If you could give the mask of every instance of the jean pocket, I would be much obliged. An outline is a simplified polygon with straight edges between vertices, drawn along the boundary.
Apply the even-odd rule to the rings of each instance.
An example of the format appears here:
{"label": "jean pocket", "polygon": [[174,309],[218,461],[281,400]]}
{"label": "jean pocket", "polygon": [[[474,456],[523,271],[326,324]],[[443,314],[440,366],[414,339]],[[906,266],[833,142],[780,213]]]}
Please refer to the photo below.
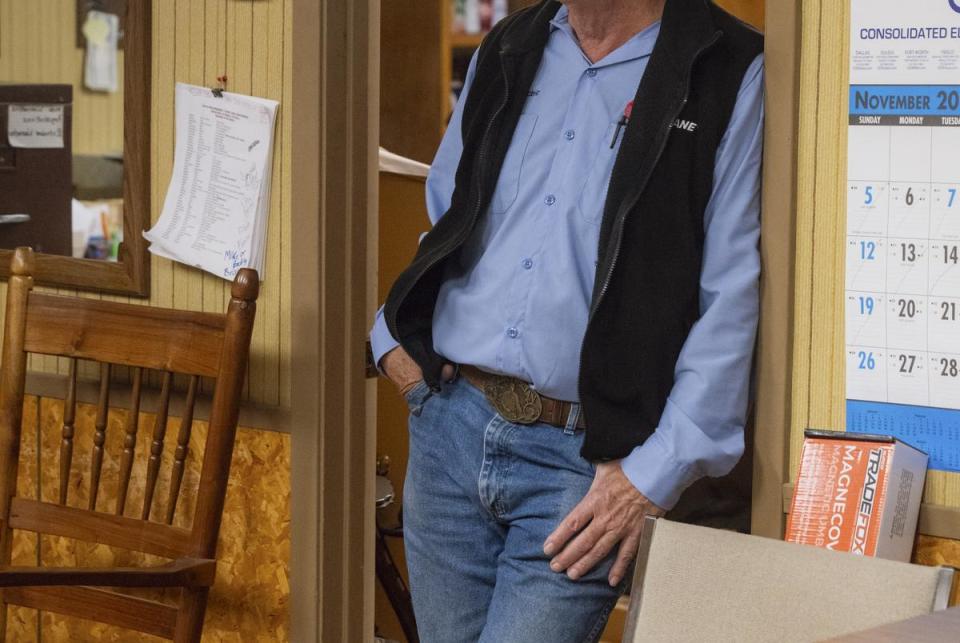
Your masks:
{"label": "jean pocket", "polygon": [[433,394],[433,392],[423,379],[407,391],[404,396],[411,414],[418,417],[422,414],[423,407],[426,402]]}
{"label": "jean pocket", "polygon": [[501,214],[509,210],[518,197],[520,181],[528,146],[538,119],[538,115],[522,114],[518,122],[512,140],[501,168],[493,198],[491,208],[494,213]]}

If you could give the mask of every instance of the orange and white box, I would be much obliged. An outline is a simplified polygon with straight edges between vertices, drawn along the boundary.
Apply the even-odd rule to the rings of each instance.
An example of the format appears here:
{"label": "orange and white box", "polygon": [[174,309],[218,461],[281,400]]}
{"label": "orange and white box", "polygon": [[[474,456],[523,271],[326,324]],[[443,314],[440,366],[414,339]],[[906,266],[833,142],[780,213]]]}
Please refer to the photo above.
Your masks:
{"label": "orange and white box", "polygon": [[788,519],[785,540],[844,552],[909,562],[912,552],[928,459],[927,454],[890,436],[807,430],[805,436],[799,472]]}

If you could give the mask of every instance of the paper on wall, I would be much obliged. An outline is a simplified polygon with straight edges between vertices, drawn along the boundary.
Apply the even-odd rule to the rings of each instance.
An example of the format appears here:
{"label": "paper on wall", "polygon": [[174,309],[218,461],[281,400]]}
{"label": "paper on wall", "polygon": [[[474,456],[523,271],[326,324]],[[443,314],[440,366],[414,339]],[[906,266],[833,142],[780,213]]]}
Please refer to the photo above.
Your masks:
{"label": "paper on wall", "polygon": [[263,279],[266,229],[269,210],[275,118],[278,105],[277,101],[223,92],[222,97],[216,97],[208,88],[178,83],[176,89],[176,141],[173,173],[160,218],[152,229],[144,234],[152,253],[200,268],[225,279],[232,279],[242,267],[255,268]]}
{"label": "paper on wall", "polygon": [[929,453],[931,468],[960,472],[960,2],[956,0],[850,0],[851,6],[845,311],[846,327],[846,413],[848,432],[891,434]]}
{"label": "paper on wall", "polygon": [[10,146],[18,148],[48,149],[64,147],[64,105],[48,105],[10,104],[8,108],[8,126],[7,137]]}
{"label": "paper on wall", "polygon": [[94,91],[116,92],[118,88],[117,68],[118,64],[119,17],[114,14],[98,11],[89,11],[82,29],[86,42],[86,50],[84,72],[84,84],[87,89]]}

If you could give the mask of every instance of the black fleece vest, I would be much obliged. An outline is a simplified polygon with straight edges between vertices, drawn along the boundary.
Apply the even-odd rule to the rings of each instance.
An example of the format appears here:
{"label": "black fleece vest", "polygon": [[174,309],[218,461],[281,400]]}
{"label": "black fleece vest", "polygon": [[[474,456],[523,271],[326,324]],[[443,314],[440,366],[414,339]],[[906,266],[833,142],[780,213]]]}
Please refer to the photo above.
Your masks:
{"label": "black fleece vest", "polygon": [[[699,285],[704,239],[703,215],[712,191],[716,152],[728,124],[747,67],[762,50],[762,36],[705,0],[667,0],[659,37],[635,97],[631,119],[614,166],[600,230],[599,257],[589,321],[582,344],[579,391],[587,427],[582,456],[593,461],[621,458],[647,439],[656,428],[674,381],[674,369],[681,349],[699,313]],[[446,260],[459,251],[488,207],[510,142],[541,60],[559,2],[545,0],[498,23],[478,51],[476,75],[465,105],[462,129],[464,151],[457,171],[450,209],[424,238],[411,265],[399,276],[387,299],[384,316],[392,333],[423,370],[427,384],[438,386],[444,359],[433,349],[432,320]],[[675,126],[679,120],[698,124],[693,130]]]}

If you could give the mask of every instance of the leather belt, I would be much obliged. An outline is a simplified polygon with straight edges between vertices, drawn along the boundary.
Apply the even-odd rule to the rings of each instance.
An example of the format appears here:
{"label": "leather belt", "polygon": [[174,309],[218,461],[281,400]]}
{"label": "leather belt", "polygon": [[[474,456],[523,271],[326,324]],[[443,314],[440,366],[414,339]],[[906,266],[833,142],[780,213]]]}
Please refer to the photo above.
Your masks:
{"label": "leather belt", "polygon": [[[460,374],[471,384],[480,390],[501,416],[508,421],[517,424],[530,424],[541,422],[562,428],[566,427],[574,403],[550,398],[538,393],[527,383],[516,378],[488,373],[472,366],[461,365]],[[586,429],[585,421],[582,413],[578,418],[576,428]]]}

